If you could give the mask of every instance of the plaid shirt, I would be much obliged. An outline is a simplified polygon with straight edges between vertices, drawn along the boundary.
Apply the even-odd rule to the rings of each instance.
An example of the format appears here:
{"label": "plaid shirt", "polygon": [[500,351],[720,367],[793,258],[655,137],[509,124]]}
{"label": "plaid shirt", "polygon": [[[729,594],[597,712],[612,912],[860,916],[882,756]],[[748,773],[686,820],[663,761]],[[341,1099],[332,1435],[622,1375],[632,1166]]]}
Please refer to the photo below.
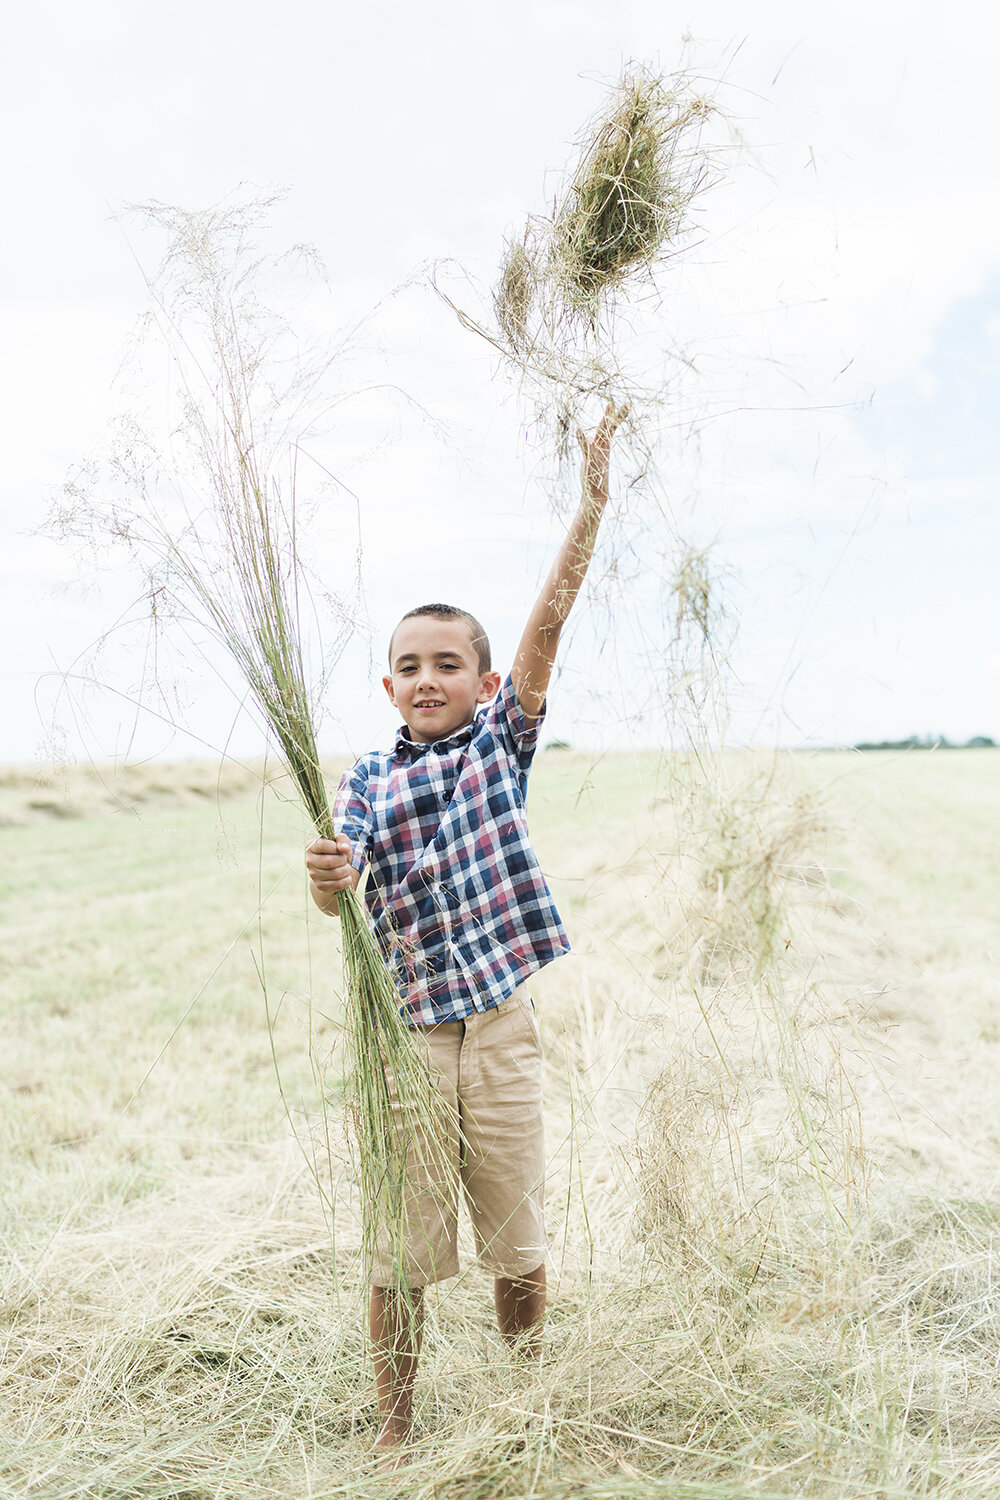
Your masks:
{"label": "plaid shirt", "polygon": [[482,709],[472,724],[447,739],[426,744],[410,741],[403,725],[392,750],[362,756],[342,779],[335,807],[335,827],[352,841],[354,866],[361,872],[371,862],[365,897],[377,937],[404,1000],[403,1015],[411,1026],[457,1020],[500,1004],[533,972],[569,950],[569,943],[528,837],[525,810],[527,779],[541,720],[529,729],[509,675],[493,705]]}

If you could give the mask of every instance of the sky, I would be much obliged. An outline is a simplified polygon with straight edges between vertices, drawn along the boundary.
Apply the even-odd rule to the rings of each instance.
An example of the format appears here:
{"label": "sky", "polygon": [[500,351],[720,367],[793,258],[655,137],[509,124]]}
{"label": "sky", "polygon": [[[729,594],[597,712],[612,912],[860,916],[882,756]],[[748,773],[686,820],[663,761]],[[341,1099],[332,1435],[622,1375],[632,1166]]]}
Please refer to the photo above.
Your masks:
{"label": "sky", "polygon": [[[676,738],[662,609],[677,547],[709,548],[725,613],[727,733],[735,743],[822,745],[927,734],[1000,736],[995,413],[1000,395],[1000,121],[992,101],[1000,19],[979,4],[846,3],[814,12],[781,0],[618,1],[357,7],[331,3],[31,3],[7,8],[0,113],[9,230],[0,247],[0,284],[8,358],[1,371],[4,462],[0,476],[0,669],[4,699],[0,759],[192,755],[223,746],[251,754],[259,739],[220,660],[181,633],[164,646],[162,695],[132,701],[142,673],[143,629],[111,630],[141,589],[137,573],[110,551],[98,563],[39,531],[62,481],[102,448],[110,419],[152,395],[121,379],[123,352],[142,312],[163,242],[125,209],[152,200],[198,210],[239,191],[282,189],[264,242],[314,245],[330,279],[325,304],[304,304],[316,334],[372,314],[339,378],[352,391],[324,440],[323,457],[346,487],[315,516],[314,565],[326,586],[351,598],[360,628],[330,672],[323,698],[323,745],[360,753],[395,725],[380,684],[383,643],[402,610],[437,597],[476,609],[505,668],[562,526],[557,502],[573,483],[535,443],[527,412],[488,347],[464,330],[427,283],[428,265],[458,301],[475,307],[495,273],[504,238],[552,197],[580,129],[629,58],[691,71],[719,105],[719,180],[697,208],[695,231],[643,316],[674,362],[652,508],[613,496],[608,538],[564,645],[546,733],[584,747],[627,748]],[[616,586],[624,555],[639,567]]]}

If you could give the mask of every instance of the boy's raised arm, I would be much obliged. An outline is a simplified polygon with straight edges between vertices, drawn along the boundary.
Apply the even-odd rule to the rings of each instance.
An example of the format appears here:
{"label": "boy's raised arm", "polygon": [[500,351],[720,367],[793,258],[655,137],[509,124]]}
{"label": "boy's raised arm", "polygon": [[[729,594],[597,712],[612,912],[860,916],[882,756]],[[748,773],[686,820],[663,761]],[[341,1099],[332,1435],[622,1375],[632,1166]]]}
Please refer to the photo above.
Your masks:
{"label": "boy's raised arm", "polygon": [[609,455],[613,436],[629,409],[609,404],[592,440],[578,429],[577,436],[583,453],[581,502],[524,630],[511,673],[516,694],[529,725],[541,715],[562,626],[569,615],[591,561],[601,517],[608,498]]}

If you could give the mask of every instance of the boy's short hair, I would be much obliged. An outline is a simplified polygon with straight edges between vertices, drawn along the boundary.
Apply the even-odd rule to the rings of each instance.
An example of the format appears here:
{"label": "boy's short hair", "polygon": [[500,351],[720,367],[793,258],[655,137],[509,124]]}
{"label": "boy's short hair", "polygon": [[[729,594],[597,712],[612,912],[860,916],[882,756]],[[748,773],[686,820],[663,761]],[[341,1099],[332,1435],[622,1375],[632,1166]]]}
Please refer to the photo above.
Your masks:
{"label": "boy's short hair", "polygon": [[[443,620],[464,622],[470,631],[471,643],[477,652],[479,668],[481,674],[491,671],[491,653],[489,640],[482,625],[470,612],[455,606],[439,603],[423,604],[408,611],[399,622],[418,617],[429,617]],[[394,630],[389,645],[390,671],[392,644],[396,631]]]}

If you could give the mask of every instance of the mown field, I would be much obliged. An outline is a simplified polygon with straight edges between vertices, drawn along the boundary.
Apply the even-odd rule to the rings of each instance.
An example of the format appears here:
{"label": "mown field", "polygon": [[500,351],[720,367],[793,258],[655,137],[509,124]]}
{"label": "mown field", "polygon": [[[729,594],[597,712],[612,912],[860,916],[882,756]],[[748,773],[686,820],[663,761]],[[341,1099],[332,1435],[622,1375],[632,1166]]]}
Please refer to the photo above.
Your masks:
{"label": "mown field", "polygon": [[309,907],[301,859],[307,831],[279,785],[237,769],[150,766],[125,773],[0,771],[0,980],[2,984],[0,1380],[0,1494],[149,1500],[406,1494],[442,1497],[990,1496],[1000,1494],[1000,984],[997,979],[1000,755],[986,751],[693,759],[543,753],[532,778],[532,832],[574,941],[574,953],[539,976],[533,988],[547,1054],[553,1289],[541,1370],[509,1364],[494,1332],[489,1283],[473,1266],[431,1302],[412,1465],[402,1477],[378,1476],[367,1463],[377,1421],[364,1340],[357,1215],[339,1100],[339,960],[336,926]]}

